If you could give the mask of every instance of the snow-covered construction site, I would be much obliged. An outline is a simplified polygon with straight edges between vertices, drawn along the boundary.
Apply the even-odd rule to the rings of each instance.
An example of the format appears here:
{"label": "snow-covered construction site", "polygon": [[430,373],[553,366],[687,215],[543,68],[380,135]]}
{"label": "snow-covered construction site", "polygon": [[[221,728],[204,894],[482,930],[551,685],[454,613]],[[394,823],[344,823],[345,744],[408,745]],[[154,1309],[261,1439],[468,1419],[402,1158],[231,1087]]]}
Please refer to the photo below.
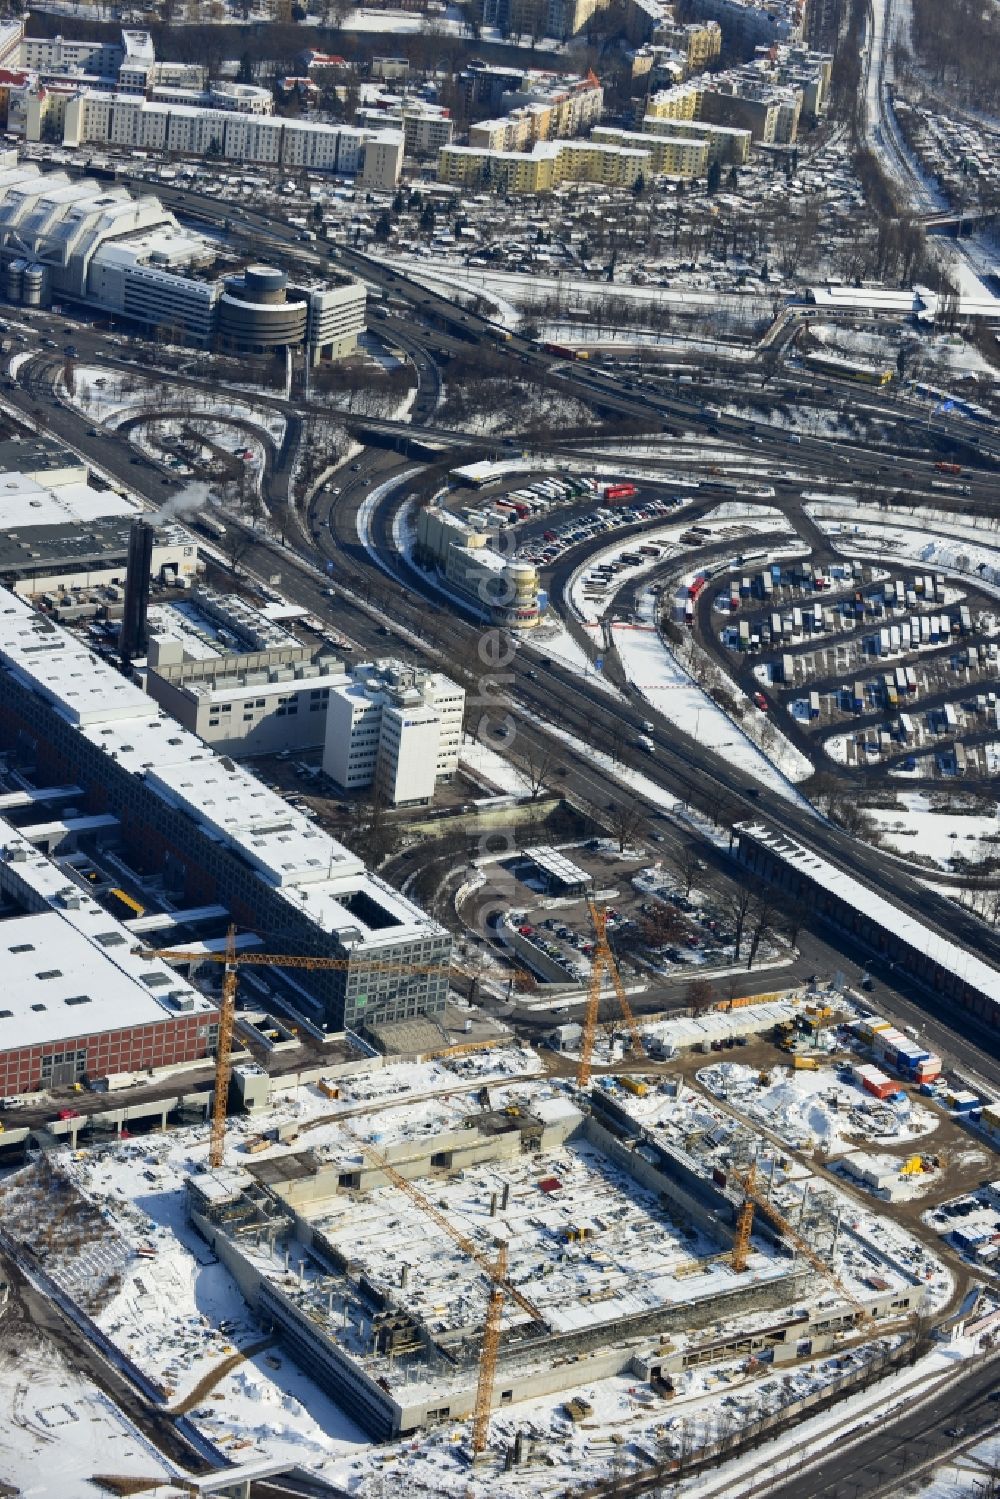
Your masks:
{"label": "snow-covered construction site", "polygon": [[[752,1069],[711,1065],[690,1080],[668,1073],[601,1075],[590,1090],[541,1074],[530,1052],[510,1046],[442,1062],[386,1064],[341,1079],[279,1089],[248,1118],[231,1120],[223,1166],[211,1168],[204,1127],[143,1137],[90,1152],[46,1154],[5,1180],[0,1195],[5,1221],[35,1224],[27,1263],[77,1303],[168,1414],[182,1413],[205,1442],[246,1462],[290,1457],[363,1495],[358,1476],[398,1461],[401,1482],[419,1456],[441,1493],[471,1481],[473,1493],[519,1450],[509,1492],[531,1491],[539,1443],[546,1443],[548,1467],[606,1477],[612,1430],[657,1464],[706,1443],[724,1415],[729,1432],[827,1398],[903,1348],[917,1326],[946,1307],[956,1287],[943,1262],[856,1184],[821,1176],[785,1136],[795,1109],[751,1104]],[[469,1472],[489,1329],[496,1338],[488,1435]],[[818,1112],[818,1080],[790,1068],[802,1111]]]}

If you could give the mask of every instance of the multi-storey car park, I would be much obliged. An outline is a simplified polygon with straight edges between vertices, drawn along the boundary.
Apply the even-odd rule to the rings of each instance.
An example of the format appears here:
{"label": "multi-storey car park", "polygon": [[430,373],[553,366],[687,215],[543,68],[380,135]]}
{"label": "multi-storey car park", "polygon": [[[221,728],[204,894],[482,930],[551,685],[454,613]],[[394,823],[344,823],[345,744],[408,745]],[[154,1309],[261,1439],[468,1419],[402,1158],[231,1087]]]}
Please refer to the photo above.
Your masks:
{"label": "multi-storey car park", "polygon": [[[80,787],[79,806],[104,818],[102,838],[117,845],[141,880],[162,881],[196,904],[221,903],[237,925],[276,952],[336,957],[345,968],[305,974],[296,988],[297,1002],[314,1026],[326,1032],[441,1011],[446,1001],[451,941],[446,931],[387,883],[366,871],[362,861],[315,826],[228,757],[217,754],[155,706],[140,689],[91,652],[85,644],[8,591],[0,592],[0,739],[23,767],[46,779]],[[395,971],[394,964],[414,965],[413,971]]]}

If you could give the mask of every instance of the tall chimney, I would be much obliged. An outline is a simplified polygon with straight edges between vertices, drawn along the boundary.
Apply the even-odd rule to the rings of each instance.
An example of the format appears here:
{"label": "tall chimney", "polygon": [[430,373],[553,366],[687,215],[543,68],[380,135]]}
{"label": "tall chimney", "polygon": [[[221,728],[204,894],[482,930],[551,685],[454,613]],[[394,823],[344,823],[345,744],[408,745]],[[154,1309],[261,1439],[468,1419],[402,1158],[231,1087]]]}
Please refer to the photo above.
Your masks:
{"label": "tall chimney", "polygon": [[119,650],[122,662],[127,665],[136,657],[144,653],[147,642],[147,616],[153,548],[155,533],[154,528],[144,520],[132,521],[129,533],[124,609],[119,644]]}

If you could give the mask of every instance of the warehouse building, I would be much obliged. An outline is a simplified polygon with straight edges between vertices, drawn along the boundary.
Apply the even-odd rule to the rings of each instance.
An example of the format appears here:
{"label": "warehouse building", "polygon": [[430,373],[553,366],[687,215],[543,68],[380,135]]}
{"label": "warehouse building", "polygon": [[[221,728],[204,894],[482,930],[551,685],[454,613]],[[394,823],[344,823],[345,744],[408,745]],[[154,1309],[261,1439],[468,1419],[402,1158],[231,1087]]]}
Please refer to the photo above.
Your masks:
{"label": "warehouse building", "polygon": [[336,958],[344,967],[299,975],[299,1009],[316,1028],[330,1032],[441,1011],[447,998],[451,940],[447,932],[398,891],[365,870],[362,860],[327,835],[227,756],[218,754],[153,705],[144,692],[91,652],[85,644],[6,590],[0,590],[0,746],[15,750],[24,772],[50,783],[79,785],[83,810],[115,820],[122,858],[154,883],[164,880],[191,904],[223,904],[235,922],[274,951]]}
{"label": "warehouse building", "polygon": [[991,1028],[1000,1028],[1000,972],[968,950],[909,915],[882,894],[788,836],[756,824],[741,824],[736,828],[737,856],[742,864],[796,900],[805,901],[825,922],[860,939],[883,959],[925,984],[946,1007],[958,1004]]}
{"label": "warehouse building", "polygon": [[0,1005],[0,1093],[9,1096],[98,1079],[110,1074],[177,1065],[212,1056],[219,1036],[217,1010],[187,980],[158,960],[143,959],[133,952],[135,937],[106,911],[66,865],[58,865],[35,847],[30,831],[18,831],[6,817],[0,817],[0,889],[5,903],[24,913],[0,918],[0,947],[4,960],[4,982]]}
{"label": "warehouse building", "polygon": [[[125,582],[129,529],[139,512],[136,504],[114,490],[94,487],[86,463],[48,437],[0,442],[0,583],[22,595],[49,595],[44,601],[56,612],[73,604],[65,596],[74,590],[122,586]],[[158,580],[190,583],[197,568],[197,548],[188,530],[169,521],[156,529],[151,562],[152,576]]]}

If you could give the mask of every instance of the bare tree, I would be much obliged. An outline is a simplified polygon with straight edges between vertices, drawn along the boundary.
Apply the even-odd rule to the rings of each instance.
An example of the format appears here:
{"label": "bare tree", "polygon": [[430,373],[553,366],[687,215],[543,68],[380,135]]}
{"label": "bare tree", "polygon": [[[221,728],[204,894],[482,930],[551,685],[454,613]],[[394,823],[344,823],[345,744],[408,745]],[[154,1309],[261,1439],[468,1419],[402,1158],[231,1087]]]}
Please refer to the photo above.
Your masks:
{"label": "bare tree", "polygon": [[522,756],[518,758],[518,766],[527,781],[531,800],[537,800],[554,773],[555,767],[552,751],[546,746],[538,746],[530,745]]}
{"label": "bare tree", "polygon": [[221,548],[234,578],[242,577],[244,571],[243,564],[254,545],[253,538],[234,526],[229,524],[226,529],[226,534],[221,543]]}
{"label": "bare tree", "polygon": [[754,899],[749,915],[749,944],[747,970],[751,969],[762,942],[768,937],[773,935],[781,919],[781,912],[766,895]]}
{"label": "bare tree", "polygon": [[700,876],[705,867],[695,843],[686,843],[682,849],[675,863],[675,873],[680,887],[685,898],[689,898],[693,889],[698,885]]}
{"label": "bare tree", "polygon": [[712,984],[706,978],[694,978],[688,986],[686,992],[686,1001],[695,1017],[711,1008],[715,1002]]}
{"label": "bare tree", "polygon": [[644,824],[645,814],[642,808],[633,801],[617,804],[610,811],[610,825],[612,833],[617,840],[620,853],[624,853],[625,847],[629,846]]}
{"label": "bare tree", "polygon": [[721,892],[720,904],[723,911],[733,928],[733,955],[736,960],[740,959],[745,932],[754,898],[752,891],[746,886],[728,883]]}
{"label": "bare tree", "polygon": [[683,938],[687,932],[688,924],[677,907],[668,902],[655,902],[644,915],[640,928],[643,939],[648,946],[654,949],[672,945]]}

